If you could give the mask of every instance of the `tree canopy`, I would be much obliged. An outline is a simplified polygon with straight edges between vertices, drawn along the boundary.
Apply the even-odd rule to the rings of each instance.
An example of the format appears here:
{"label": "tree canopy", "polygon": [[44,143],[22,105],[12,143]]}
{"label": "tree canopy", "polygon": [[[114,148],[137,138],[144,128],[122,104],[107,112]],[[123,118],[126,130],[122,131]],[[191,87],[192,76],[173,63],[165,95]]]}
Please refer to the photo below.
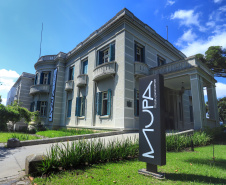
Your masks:
{"label": "tree canopy", "polygon": [[2,99],[0,94],[0,105],[2,103]]}
{"label": "tree canopy", "polygon": [[201,61],[207,65],[207,67],[215,73],[215,76],[220,77],[226,77],[226,49],[221,47],[222,46],[212,46],[211,45],[205,53],[205,57],[203,54],[197,54],[196,57]]}
{"label": "tree canopy", "polygon": [[219,98],[218,101],[217,105],[218,107],[219,117],[222,122],[224,122],[226,119],[226,97],[222,98]]}

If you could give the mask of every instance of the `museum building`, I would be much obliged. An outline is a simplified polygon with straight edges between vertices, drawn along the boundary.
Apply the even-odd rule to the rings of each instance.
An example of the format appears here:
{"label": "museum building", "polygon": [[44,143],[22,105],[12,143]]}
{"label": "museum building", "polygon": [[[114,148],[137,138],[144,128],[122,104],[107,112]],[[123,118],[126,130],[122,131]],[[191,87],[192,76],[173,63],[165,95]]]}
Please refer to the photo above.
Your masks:
{"label": "museum building", "polygon": [[[214,74],[200,61],[194,56],[186,57],[182,52],[177,49],[168,41],[163,38],[150,27],[137,18],[135,15],[125,8],[118,13],[111,19],[68,53],[61,52],[56,55],[49,55],[40,57],[34,66],[36,71],[34,79],[34,85],[29,87],[29,93],[32,98],[30,105],[31,110],[39,110],[41,117],[43,123],[50,128],[67,127],[98,128],[107,129],[130,130],[138,130],[139,126],[139,79],[146,76],[154,74],[162,74],[164,78],[165,118],[165,123],[166,129],[186,130],[192,128],[199,129],[205,126],[214,127],[219,123]],[[209,118],[206,118],[206,110],[203,89],[205,86],[207,90],[209,113]]]}

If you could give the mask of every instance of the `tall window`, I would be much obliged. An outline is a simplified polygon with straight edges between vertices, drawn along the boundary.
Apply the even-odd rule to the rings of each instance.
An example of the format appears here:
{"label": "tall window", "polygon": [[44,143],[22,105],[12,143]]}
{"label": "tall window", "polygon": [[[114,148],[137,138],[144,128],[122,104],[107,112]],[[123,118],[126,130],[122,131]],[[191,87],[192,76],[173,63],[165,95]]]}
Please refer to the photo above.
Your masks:
{"label": "tall window", "polygon": [[98,61],[98,65],[105,63],[110,62],[115,60],[115,43],[111,43],[108,47],[104,49],[99,51],[99,53],[98,57],[99,57]]}
{"label": "tall window", "polygon": [[108,115],[112,114],[111,113],[111,104],[112,94],[111,89],[108,89],[108,91],[100,92],[97,93],[96,98],[96,111],[97,115],[103,116]]}
{"label": "tall window", "polygon": [[85,108],[86,96],[82,96],[84,97],[77,97],[76,100],[76,111],[75,116],[81,117],[85,116]]}
{"label": "tall window", "polygon": [[69,75],[68,80],[74,80],[74,67],[75,66],[69,68]]}
{"label": "tall window", "polygon": [[134,89],[134,114],[135,116],[139,116],[139,91],[136,89]]}
{"label": "tall window", "polygon": [[159,56],[157,56],[158,66],[162,66],[162,65],[166,64],[166,60],[163,58]]}
{"label": "tall window", "polygon": [[71,117],[71,112],[72,100],[68,100],[68,104],[67,113],[67,117]]}
{"label": "tall window", "polygon": [[40,78],[40,84],[50,84],[51,74],[51,72],[49,71],[47,72],[42,72]]}
{"label": "tall window", "polygon": [[83,62],[82,65],[82,74],[87,74],[88,72],[88,60],[87,60]]}
{"label": "tall window", "polygon": [[135,62],[145,62],[145,51],[144,46],[139,45],[141,44],[135,43],[134,48],[135,53],[134,51],[135,55]]}
{"label": "tall window", "polygon": [[45,117],[47,113],[47,101],[37,101],[37,105],[36,110],[40,111],[40,116]]}

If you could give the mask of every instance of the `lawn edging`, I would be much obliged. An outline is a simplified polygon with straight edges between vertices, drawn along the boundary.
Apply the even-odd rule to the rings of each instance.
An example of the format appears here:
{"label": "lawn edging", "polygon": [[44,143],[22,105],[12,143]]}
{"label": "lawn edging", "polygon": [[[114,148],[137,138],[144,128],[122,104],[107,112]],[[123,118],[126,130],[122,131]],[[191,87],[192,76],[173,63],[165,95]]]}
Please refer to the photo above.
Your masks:
{"label": "lawn edging", "polygon": [[127,133],[129,132],[127,131],[115,131],[111,132],[98,133],[90,134],[81,135],[69,136],[60,137],[50,138],[46,138],[42,139],[34,140],[21,141],[21,146],[29,146],[33,145],[46,144],[59,142],[72,141],[76,140],[87,139],[101,137],[116,135]]}

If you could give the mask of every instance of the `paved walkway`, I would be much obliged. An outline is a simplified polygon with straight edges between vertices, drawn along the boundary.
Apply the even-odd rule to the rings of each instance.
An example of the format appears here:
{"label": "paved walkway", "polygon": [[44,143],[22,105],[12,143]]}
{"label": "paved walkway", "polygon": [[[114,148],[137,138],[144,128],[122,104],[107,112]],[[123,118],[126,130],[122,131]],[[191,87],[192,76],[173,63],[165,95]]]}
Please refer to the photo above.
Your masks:
{"label": "paved walkway", "polygon": [[[5,148],[3,144],[0,144],[0,184],[16,184],[15,182],[25,175],[24,171],[25,167],[25,161],[26,157],[32,154],[45,154],[52,144],[44,144],[29,146],[25,146],[17,148],[9,149],[10,148]],[[119,135],[102,137],[101,139],[104,139],[105,141],[116,140],[114,139],[122,140],[127,138],[130,137],[134,138],[134,137],[138,138],[138,133],[124,133],[126,134],[121,134]]]}

